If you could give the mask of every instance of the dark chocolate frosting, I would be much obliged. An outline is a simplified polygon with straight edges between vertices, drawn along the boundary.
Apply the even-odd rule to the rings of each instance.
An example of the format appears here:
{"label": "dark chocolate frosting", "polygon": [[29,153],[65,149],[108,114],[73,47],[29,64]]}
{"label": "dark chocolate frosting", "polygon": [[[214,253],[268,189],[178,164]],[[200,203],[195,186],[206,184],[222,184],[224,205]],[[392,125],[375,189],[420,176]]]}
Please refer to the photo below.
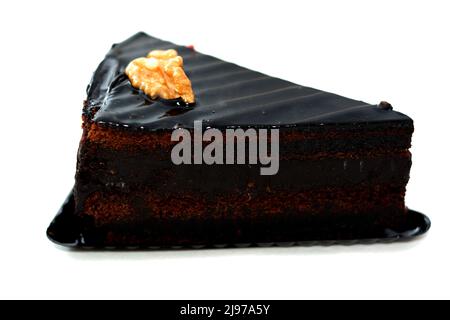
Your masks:
{"label": "dark chocolate frosting", "polygon": [[[192,128],[195,120],[203,120],[204,127],[241,127],[272,126],[276,127],[311,126],[334,124],[368,124],[375,123],[412,125],[412,119],[398,112],[308,87],[302,86],[257,72],[245,68],[181,46],[149,36],[144,33],[138,33],[122,43],[114,45],[96,71],[87,90],[87,103],[84,111],[93,121],[103,124],[123,127],[147,129],[151,130],[179,128]],[[177,101],[152,100],[141,91],[132,87],[124,71],[129,62],[135,58],[145,56],[150,50],[174,48],[183,57],[185,71],[191,81],[196,98],[195,106],[187,106]]]}

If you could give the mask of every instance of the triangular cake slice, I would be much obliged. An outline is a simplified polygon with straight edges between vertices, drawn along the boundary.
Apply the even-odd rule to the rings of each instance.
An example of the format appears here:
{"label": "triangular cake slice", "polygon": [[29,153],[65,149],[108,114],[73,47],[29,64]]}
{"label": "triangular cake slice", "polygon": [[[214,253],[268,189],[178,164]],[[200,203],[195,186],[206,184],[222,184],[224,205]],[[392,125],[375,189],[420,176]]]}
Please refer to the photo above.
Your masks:
{"label": "triangular cake slice", "polygon": [[[409,150],[414,121],[393,109],[388,103],[374,105],[275,78],[198,52],[192,49],[138,33],[124,42],[114,45],[96,71],[87,91],[88,96],[83,110],[83,134],[79,148],[75,189],[75,208],[84,232],[95,245],[120,245],[161,246],[230,243],[249,243],[350,238],[370,234],[371,230],[380,226],[393,227],[405,219],[404,195],[411,163]],[[185,129],[193,134],[195,123],[201,121],[203,130],[218,129],[227,143],[226,131],[235,128],[261,130],[278,129],[278,167],[275,174],[261,175],[262,163],[250,163],[248,154],[245,164],[175,163],[171,157],[176,141],[170,141],[174,131]],[[181,101],[152,98],[133,86],[124,71],[133,59],[146,56],[151,50],[175,49],[183,59],[184,70],[191,82],[196,104],[186,105]],[[192,163],[196,147],[192,145]],[[202,150],[209,144],[203,141]]]}

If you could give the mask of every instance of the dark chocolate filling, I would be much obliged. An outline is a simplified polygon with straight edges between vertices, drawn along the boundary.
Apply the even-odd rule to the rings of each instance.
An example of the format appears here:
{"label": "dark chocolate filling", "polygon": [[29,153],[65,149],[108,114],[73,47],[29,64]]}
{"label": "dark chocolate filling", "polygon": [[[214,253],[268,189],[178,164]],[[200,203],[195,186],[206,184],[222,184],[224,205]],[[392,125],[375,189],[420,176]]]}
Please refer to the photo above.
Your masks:
{"label": "dark chocolate filling", "polygon": [[98,190],[104,188],[117,188],[125,190],[137,191],[147,186],[160,193],[198,192],[214,197],[217,193],[230,192],[238,192],[246,189],[249,183],[254,183],[255,187],[254,191],[270,188],[274,191],[291,190],[303,190],[325,186],[331,186],[335,187],[357,185],[362,183],[375,184],[394,182],[399,185],[404,185],[408,182],[411,163],[410,154],[402,154],[368,158],[326,158],[318,160],[280,160],[278,174],[271,176],[260,176],[260,164],[246,165],[175,165],[168,159],[156,159],[149,155],[138,154],[134,155],[123,151],[103,150],[99,153],[89,152],[86,148],[80,159],[82,163],[77,173],[77,184],[91,190]]}

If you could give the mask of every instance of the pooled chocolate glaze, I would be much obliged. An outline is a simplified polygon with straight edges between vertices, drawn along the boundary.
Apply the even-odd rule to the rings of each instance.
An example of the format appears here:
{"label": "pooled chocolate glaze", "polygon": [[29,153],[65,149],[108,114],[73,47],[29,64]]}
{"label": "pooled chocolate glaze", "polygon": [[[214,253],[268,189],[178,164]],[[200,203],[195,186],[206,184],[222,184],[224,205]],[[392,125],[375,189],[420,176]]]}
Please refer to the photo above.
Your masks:
{"label": "pooled chocolate glaze", "polygon": [[[96,122],[116,126],[154,130],[178,128],[193,128],[194,120],[203,120],[203,126],[222,128],[227,127],[243,127],[266,126],[283,127],[300,126],[305,127],[330,124],[353,125],[370,124],[412,126],[412,120],[404,114],[359,101],[346,98],[338,95],[299,85],[244,68],[172,43],[148,36],[144,33],[138,33],[122,43],[114,45],[94,74],[87,91],[88,97],[84,112]],[[145,56],[151,50],[172,48],[177,50],[184,60],[185,71],[191,81],[196,98],[195,106],[187,106],[178,100],[174,101],[153,100],[138,89],[132,87],[124,71],[129,62],[135,58]]]}

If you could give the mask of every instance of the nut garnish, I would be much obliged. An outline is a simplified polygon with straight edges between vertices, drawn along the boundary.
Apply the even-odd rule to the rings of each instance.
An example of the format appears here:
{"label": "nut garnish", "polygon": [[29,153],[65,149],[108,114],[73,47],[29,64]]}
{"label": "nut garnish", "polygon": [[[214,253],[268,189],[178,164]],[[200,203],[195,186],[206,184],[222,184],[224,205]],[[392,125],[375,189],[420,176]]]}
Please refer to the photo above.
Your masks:
{"label": "nut garnish", "polygon": [[389,102],[385,101],[381,101],[378,105],[382,110],[392,110],[393,108],[391,104]]}
{"label": "nut garnish", "polygon": [[190,80],[186,75],[183,69],[183,60],[173,48],[168,50],[153,50],[145,57],[135,59],[129,63],[125,70],[126,74],[129,78],[133,87],[141,89],[143,91],[153,99],[159,98],[168,99],[175,99],[180,98],[186,103],[194,103],[195,99]]}

